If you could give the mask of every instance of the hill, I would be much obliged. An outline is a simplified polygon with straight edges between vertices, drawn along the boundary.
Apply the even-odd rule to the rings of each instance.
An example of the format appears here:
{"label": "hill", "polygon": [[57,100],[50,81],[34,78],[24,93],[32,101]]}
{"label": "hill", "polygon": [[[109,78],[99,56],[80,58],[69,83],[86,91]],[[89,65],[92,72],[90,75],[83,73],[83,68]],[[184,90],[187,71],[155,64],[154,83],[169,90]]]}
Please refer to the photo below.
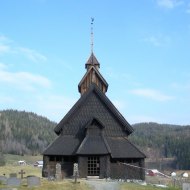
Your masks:
{"label": "hill", "polygon": [[133,127],[135,131],[134,132],[129,138],[132,142],[138,146],[147,156],[150,160],[158,160],[156,161],[162,160],[165,158],[172,158],[174,159],[173,166],[177,169],[190,169],[190,127],[189,125],[185,126],[177,125],[161,124],[153,123],[149,122],[151,123],[144,123],[134,124]]}
{"label": "hill", "polygon": [[0,111],[0,150],[5,153],[16,154],[22,155],[25,154],[30,154],[35,155],[41,153],[47,147],[49,143],[51,143],[56,136],[53,130],[56,124],[55,122],[52,122],[46,118],[30,112],[11,110],[6,110],[4,111]]}
{"label": "hill", "polygon": [[[57,123],[51,121],[46,118],[30,112],[11,110],[6,110],[4,111],[0,111],[0,152],[12,154],[16,154],[21,155],[27,154],[34,155],[41,154],[46,147],[56,138],[56,136],[53,130]],[[179,169],[190,169],[190,126],[186,126],[163,124],[154,123],[150,122],[151,123],[141,123],[132,125],[135,131],[128,138],[143,151],[147,156],[148,160],[157,160],[171,158],[174,160],[173,166]]]}

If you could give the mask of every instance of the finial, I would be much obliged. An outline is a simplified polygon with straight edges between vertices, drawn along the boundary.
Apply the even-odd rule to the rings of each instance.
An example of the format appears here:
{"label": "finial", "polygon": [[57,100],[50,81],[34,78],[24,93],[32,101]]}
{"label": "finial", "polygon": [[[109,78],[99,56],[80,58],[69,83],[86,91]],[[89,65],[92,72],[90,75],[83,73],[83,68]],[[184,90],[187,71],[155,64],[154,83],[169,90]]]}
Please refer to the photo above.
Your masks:
{"label": "finial", "polygon": [[94,46],[93,39],[93,25],[94,19],[95,18],[91,17],[91,53],[93,53],[93,44]]}

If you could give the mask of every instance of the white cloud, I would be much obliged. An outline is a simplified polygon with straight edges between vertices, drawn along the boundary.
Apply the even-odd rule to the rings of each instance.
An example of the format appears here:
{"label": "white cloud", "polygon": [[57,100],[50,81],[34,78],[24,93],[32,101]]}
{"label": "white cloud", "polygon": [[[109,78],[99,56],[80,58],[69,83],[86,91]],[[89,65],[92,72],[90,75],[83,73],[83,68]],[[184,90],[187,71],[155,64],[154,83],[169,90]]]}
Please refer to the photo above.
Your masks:
{"label": "white cloud", "polygon": [[0,62],[0,70],[6,69],[7,67],[5,64]]}
{"label": "white cloud", "polygon": [[190,3],[189,3],[187,8],[186,13],[190,14]]}
{"label": "white cloud", "polygon": [[181,0],[157,0],[157,4],[161,7],[168,9],[173,9],[178,6],[183,4],[185,2]]}
{"label": "white cloud", "polygon": [[131,115],[133,116],[128,116],[128,117],[130,124],[134,124],[144,122],[158,122],[159,124],[160,120],[158,119],[150,116],[144,115]]}
{"label": "white cloud", "polygon": [[12,42],[10,39],[3,35],[0,35],[0,43],[8,43]]}
{"label": "white cloud", "polygon": [[159,47],[157,46],[161,46],[161,41],[160,43],[159,39],[154,36],[150,36],[150,37],[144,39],[144,41],[148,42],[152,44],[154,44],[152,45]]}
{"label": "white cloud", "polygon": [[11,48],[9,44],[11,41],[12,40],[9,40],[6,36],[2,35],[0,35],[0,54],[8,53],[11,52]]}
{"label": "white cloud", "polygon": [[0,96],[0,102],[1,104],[5,104],[14,103],[14,99],[11,97],[6,97],[8,96],[4,97],[6,96]]}
{"label": "white cloud", "polygon": [[12,86],[23,90],[33,90],[38,86],[46,88],[50,88],[51,86],[51,82],[47,78],[40,75],[34,74],[32,74],[28,72],[12,72],[5,70],[6,66],[4,64],[0,63],[0,82],[3,82],[3,84],[7,84],[14,85]]}
{"label": "white cloud", "polygon": [[35,50],[29,48],[17,46],[13,41],[9,39],[5,36],[4,35],[0,35],[0,54],[9,53],[15,53],[19,55],[20,56],[24,56],[28,58],[30,60],[34,62],[39,62],[43,61],[43,62],[47,60],[47,57],[44,55],[40,53]]}
{"label": "white cloud", "polygon": [[35,99],[36,108],[36,112],[46,116],[47,117],[52,120],[59,122],[72,107],[76,101],[77,100],[71,97],[67,97],[58,95],[49,94],[51,95],[39,96]]}
{"label": "white cloud", "polygon": [[47,59],[47,57],[39,53],[34,50],[27,48],[21,47],[16,48],[19,49],[17,50],[24,54],[27,58],[35,62],[42,61],[46,61]]}
{"label": "white cloud", "polygon": [[10,52],[10,46],[2,44],[0,44],[0,54],[2,54]]}
{"label": "white cloud", "polygon": [[186,90],[184,91],[188,90],[189,92],[190,88],[190,81],[188,82],[189,81],[182,83],[184,84],[176,83],[172,83],[171,86],[172,87],[177,90],[181,91],[182,90]]}
{"label": "white cloud", "polygon": [[144,38],[143,41],[144,41],[151,44],[156,47],[162,47],[168,45],[171,41],[170,37],[166,36],[159,35],[155,36],[157,35],[151,35],[151,36]]}
{"label": "white cloud", "polygon": [[5,36],[1,35],[0,36],[0,43],[2,41],[6,41],[7,39]]}
{"label": "white cloud", "polygon": [[159,91],[152,89],[136,89],[129,91],[133,94],[144,97],[154,100],[159,101],[166,101],[174,99],[174,97],[170,96],[164,94]]}
{"label": "white cloud", "polygon": [[115,107],[120,111],[125,109],[126,107],[126,103],[120,100],[114,100],[112,101]]}

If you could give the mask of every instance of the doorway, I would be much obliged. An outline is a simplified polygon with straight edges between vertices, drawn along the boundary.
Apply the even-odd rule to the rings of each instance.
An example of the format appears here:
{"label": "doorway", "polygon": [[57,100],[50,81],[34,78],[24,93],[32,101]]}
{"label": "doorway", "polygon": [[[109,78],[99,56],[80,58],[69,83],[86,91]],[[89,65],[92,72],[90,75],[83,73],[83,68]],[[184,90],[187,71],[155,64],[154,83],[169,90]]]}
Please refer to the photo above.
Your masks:
{"label": "doorway", "polygon": [[98,156],[89,156],[88,159],[88,176],[99,176],[100,172],[100,160]]}

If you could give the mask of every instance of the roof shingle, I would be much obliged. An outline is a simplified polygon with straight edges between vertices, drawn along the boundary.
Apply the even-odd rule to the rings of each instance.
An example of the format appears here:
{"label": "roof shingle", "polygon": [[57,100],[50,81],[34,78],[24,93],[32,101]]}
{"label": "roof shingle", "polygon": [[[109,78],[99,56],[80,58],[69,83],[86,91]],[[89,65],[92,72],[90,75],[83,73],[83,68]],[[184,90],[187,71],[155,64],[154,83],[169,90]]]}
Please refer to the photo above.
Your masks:
{"label": "roof shingle", "polygon": [[75,135],[84,136],[85,131],[84,127],[88,121],[92,118],[96,118],[103,123],[104,123],[105,129],[105,136],[124,136],[128,135],[133,132],[133,128],[132,127],[125,119],[112,103],[102,91],[94,84],[92,84],[88,91],[82,96],[54,129],[55,133],[59,135],[61,132],[65,135],[72,135],[77,136]]}
{"label": "roof shingle", "polygon": [[134,145],[126,138],[124,137],[108,137],[106,138],[111,150],[111,154],[112,158],[144,158],[146,157],[144,153],[143,153]]}

